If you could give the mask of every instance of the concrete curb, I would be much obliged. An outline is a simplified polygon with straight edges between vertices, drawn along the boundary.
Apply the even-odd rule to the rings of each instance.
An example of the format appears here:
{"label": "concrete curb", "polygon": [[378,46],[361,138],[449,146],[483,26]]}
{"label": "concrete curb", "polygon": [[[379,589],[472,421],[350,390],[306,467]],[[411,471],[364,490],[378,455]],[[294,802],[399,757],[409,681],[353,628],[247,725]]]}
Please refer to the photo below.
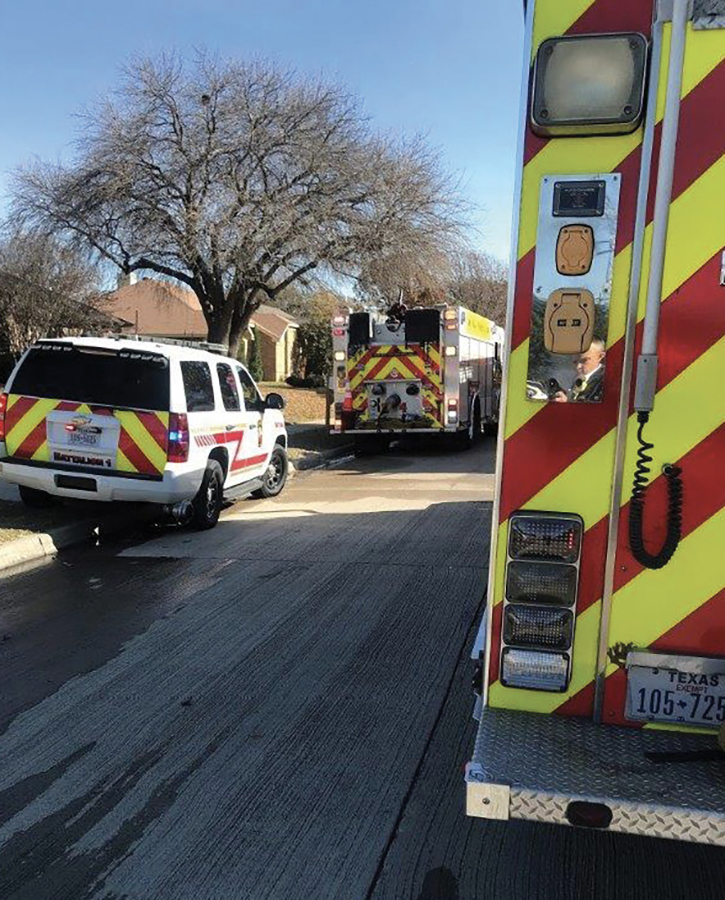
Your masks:
{"label": "concrete curb", "polygon": [[308,455],[301,459],[292,461],[292,467],[295,472],[309,471],[315,469],[323,468],[333,461],[345,457],[351,456],[354,446],[353,444],[348,444],[326,451],[309,451]]}
{"label": "concrete curb", "polygon": [[60,550],[82,542],[88,539],[94,526],[91,522],[86,521],[62,526],[46,532],[30,534],[9,542],[0,547],[0,571],[53,556]]}

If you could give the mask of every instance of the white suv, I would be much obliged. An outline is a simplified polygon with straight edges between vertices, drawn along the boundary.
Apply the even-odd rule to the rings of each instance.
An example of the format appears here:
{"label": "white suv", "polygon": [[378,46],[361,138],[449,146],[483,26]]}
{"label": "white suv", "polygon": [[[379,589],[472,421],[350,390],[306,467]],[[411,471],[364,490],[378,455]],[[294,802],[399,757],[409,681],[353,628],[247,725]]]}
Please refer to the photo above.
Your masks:
{"label": "white suv", "polygon": [[0,478],[19,485],[22,499],[30,506],[46,505],[52,496],[80,499],[146,502],[165,505],[180,518],[191,516],[198,528],[212,528],[219,518],[224,492],[238,497],[253,493],[269,498],[281,492],[288,474],[287,441],[281,395],[272,393],[263,398],[245,367],[233,359],[189,346],[123,339],[69,338],[39,341],[26,352],[14,370],[0,399]]}

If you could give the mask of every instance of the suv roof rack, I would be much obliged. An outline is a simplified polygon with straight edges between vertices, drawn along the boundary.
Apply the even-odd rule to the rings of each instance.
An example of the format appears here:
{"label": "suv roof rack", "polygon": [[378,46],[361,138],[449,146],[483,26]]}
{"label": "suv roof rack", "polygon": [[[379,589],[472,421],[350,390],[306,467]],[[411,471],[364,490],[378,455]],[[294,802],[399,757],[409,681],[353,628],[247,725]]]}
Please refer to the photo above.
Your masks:
{"label": "suv roof rack", "polygon": [[219,343],[214,343],[206,341],[198,341],[181,339],[154,337],[148,337],[137,335],[128,335],[115,333],[108,335],[109,338],[117,340],[126,340],[162,344],[177,346],[187,347],[222,355],[228,355],[228,345]]}

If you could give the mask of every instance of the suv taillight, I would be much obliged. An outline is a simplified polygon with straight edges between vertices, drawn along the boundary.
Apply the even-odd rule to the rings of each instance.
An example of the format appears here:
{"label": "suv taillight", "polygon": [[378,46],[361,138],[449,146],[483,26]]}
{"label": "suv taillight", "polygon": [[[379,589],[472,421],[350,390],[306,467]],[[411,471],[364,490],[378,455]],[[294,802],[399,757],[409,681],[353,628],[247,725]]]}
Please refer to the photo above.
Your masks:
{"label": "suv taillight", "polygon": [[189,451],[189,433],[188,418],[186,414],[171,413],[169,420],[168,443],[168,461],[172,463],[182,463],[188,461]]}
{"label": "suv taillight", "polygon": [[0,395],[0,442],[5,442],[5,417],[7,406],[8,395],[5,392]]}

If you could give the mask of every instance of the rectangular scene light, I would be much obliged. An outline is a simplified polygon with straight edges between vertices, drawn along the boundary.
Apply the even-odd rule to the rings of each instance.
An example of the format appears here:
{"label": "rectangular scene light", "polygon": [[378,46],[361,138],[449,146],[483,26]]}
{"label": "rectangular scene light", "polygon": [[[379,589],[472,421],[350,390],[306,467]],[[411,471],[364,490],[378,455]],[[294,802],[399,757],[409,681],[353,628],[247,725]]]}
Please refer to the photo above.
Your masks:
{"label": "rectangular scene light", "polygon": [[646,38],[640,33],[592,34],[549,39],[542,42],[537,53],[531,111],[531,123],[534,131],[545,136],[608,134],[626,134],[635,131],[643,115],[648,46]]}

